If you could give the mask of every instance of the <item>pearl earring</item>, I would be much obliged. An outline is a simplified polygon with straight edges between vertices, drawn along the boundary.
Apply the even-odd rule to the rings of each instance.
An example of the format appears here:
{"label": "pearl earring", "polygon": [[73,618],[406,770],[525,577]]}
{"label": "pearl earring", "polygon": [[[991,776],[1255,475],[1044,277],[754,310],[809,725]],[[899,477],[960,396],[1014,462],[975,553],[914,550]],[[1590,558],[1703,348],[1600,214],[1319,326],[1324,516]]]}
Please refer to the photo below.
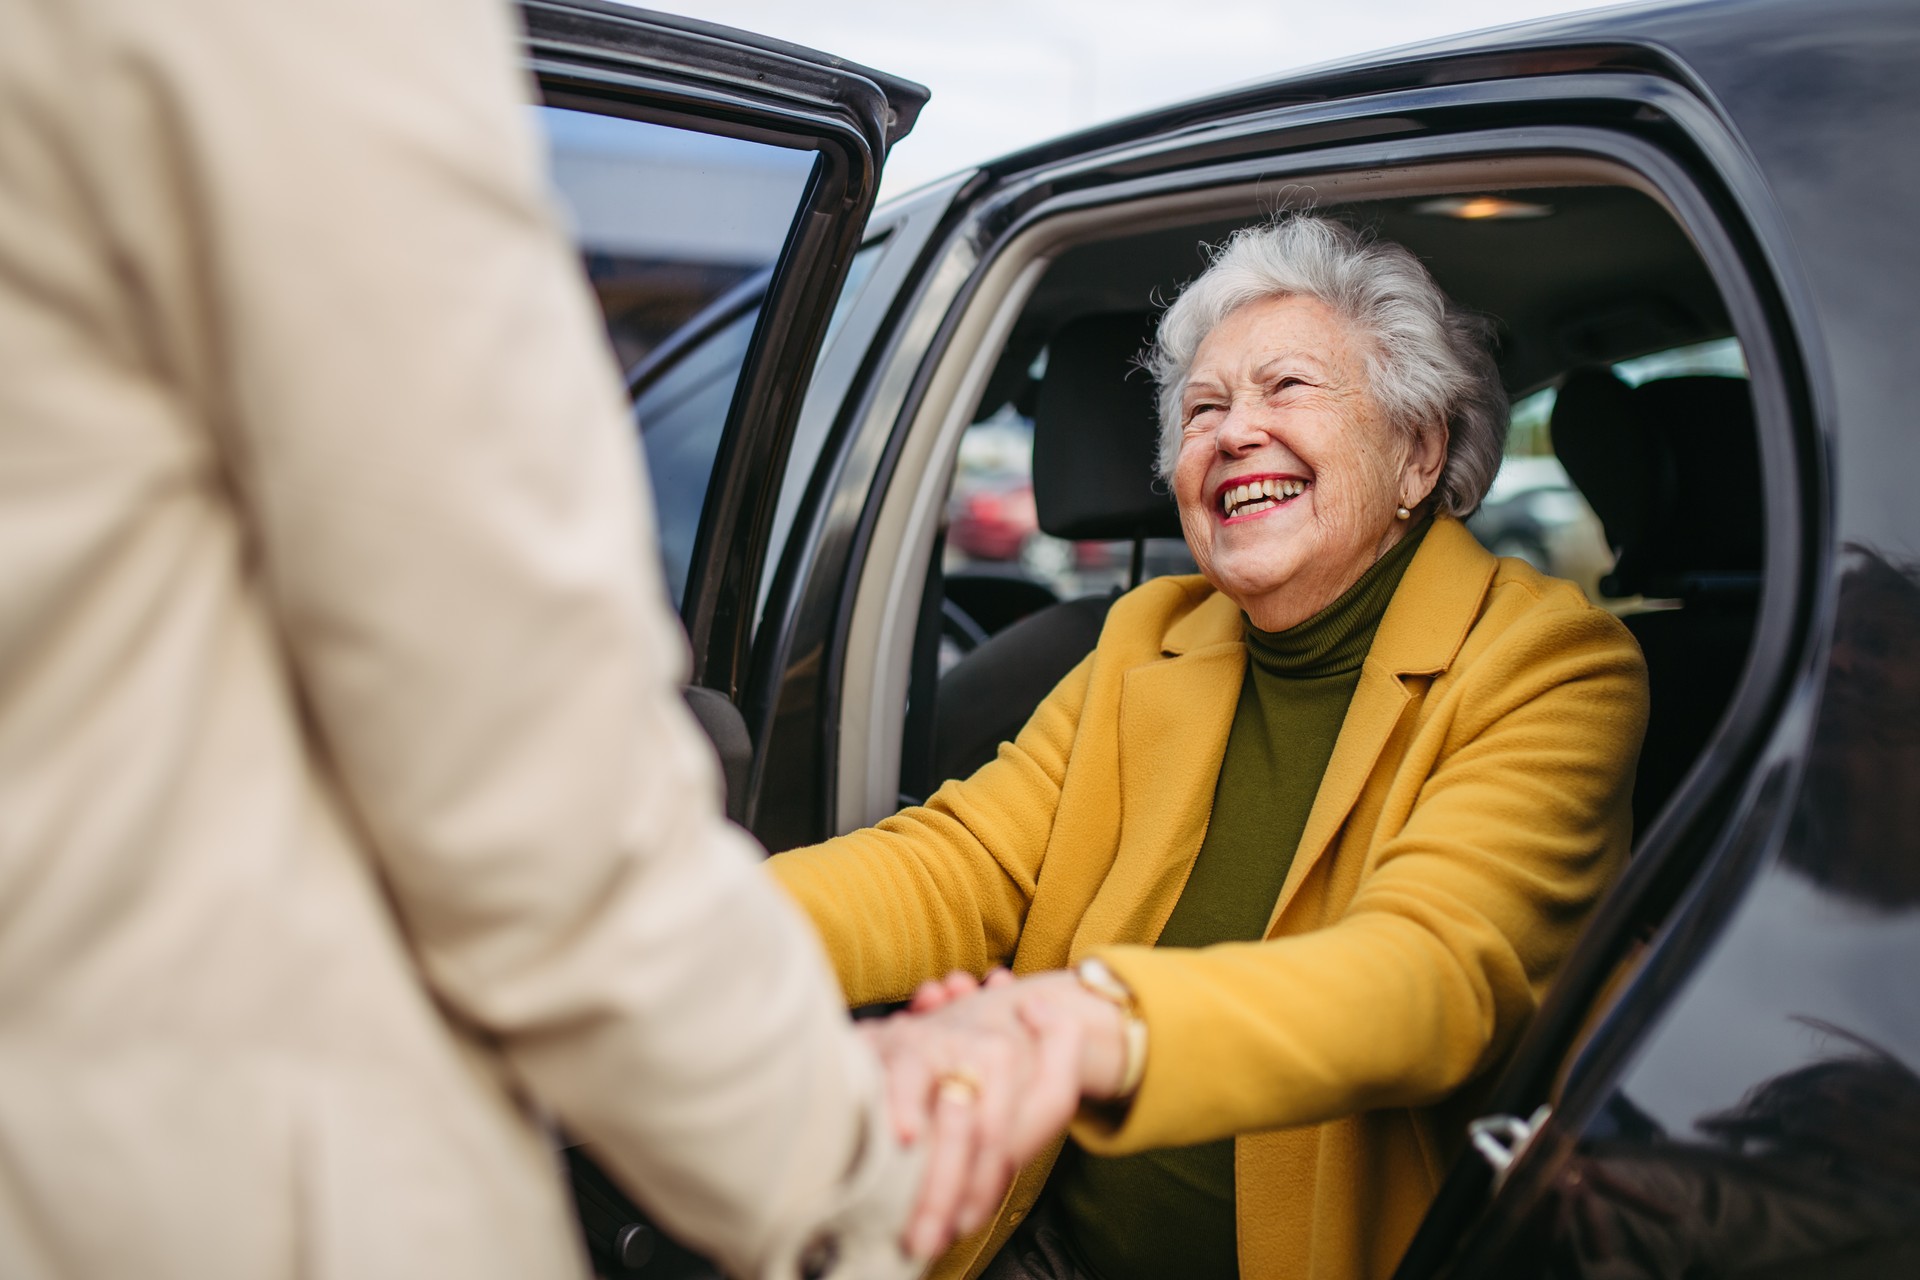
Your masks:
{"label": "pearl earring", "polygon": [[1411,513],[1408,507],[1403,505],[1396,508],[1396,518],[1403,521],[1409,519]]}

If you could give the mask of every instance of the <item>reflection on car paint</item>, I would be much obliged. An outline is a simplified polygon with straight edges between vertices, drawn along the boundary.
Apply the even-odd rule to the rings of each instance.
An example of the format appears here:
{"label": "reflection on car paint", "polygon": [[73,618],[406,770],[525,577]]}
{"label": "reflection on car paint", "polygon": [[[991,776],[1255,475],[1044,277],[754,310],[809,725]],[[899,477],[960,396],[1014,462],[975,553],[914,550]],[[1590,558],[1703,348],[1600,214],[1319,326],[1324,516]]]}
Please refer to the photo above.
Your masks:
{"label": "reflection on car paint", "polygon": [[1610,1278],[1748,1274],[1826,1276],[1920,1274],[1920,986],[1911,964],[1920,943],[1920,664],[1920,570],[1857,547],[1842,578],[1830,670],[1803,789],[1776,855],[1594,1119],[1533,1216],[1558,1275]]}

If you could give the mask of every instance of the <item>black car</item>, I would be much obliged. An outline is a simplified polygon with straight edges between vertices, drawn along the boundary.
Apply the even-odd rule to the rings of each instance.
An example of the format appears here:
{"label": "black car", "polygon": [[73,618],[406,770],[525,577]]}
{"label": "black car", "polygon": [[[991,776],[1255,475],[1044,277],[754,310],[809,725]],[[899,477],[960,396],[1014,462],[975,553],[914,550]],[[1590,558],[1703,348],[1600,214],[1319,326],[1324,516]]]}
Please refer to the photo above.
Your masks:
{"label": "black car", "polygon": [[[1920,527],[1909,348],[1919,320],[1920,8],[1907,0],[1786,0],[1634,6],[1419,46],[1204,97],[1034,147],[870,211],[881,162],[926,100],[917,85],[776,41],[592,0],[531,0],[523,8],[556,174],[632,381],[673,585],[696,658],[693,700],[727,765],[731,812],[775,850],[866,824],[978,762],[1092,643],[1111,592],[1060,600],[1013,575],[948,584],[943,525],[962,437],[977,424],[1030,431],[1037,522],[1049,536],[1131,544],[1130,581],[1153,568],[1140,548],[1177,530],[1170,501],[1150,484],[1151,395],[1132,366],[1161,302],[1202,268],[1204,246],[1279,209],[1310,206],[1409,246],[1453,297],[1496,321],[1507,390],[1536,411],[1509,448],[1552,482],[1558,514],[1529,522],[1604,529],[1587,587],[1626,619],[1650,662],[1653,719],[1636,782],[1636,851],[1516,1053],[1479,1089],[1478,1112],[1399,1276],[1920,1276]],[[576,1152],[584,1222],[606,1274],[695,1275],[697,1263],[661,1244]]]}

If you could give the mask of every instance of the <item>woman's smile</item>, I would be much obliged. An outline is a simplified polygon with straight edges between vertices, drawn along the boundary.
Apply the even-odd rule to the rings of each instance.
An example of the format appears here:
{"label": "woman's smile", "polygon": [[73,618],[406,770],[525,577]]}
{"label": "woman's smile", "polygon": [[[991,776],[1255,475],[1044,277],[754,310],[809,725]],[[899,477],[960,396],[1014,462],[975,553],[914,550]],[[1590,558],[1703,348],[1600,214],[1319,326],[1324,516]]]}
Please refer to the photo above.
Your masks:
{"label": "woman's smile", "polygon": [[1308,479],[1298,475],[1261,474],[1228,479],[1216,487],[1217,514],[1223,523],[1239,523],[1263,517],[1303,495],[1312,482]]}

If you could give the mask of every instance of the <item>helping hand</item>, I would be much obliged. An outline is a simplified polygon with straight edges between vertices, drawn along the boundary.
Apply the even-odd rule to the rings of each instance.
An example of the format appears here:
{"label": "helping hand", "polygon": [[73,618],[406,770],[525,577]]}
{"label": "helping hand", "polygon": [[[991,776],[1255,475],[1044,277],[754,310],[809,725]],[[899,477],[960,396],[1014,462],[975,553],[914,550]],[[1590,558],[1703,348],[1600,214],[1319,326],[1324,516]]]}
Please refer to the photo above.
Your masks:
{"label": "helping hand", "polygon": [[982,985],[963,973],[921,986],[907,1012],[861,1028],[885,1065],[890,1110],[902,1141],[913,1143],[925,1136],[931,1143],[918,1201],[907,1226],[905,1245],[917,1257],[932,1257],[957,1237],[978,1229],[999,1204],[1014,1174],[1067,1126],[1083,1096],[1110,1097],[1124,1051],[1115,1007],[1085,992],[1069,973],[1050,973],[1019,981],[998,969]]}

